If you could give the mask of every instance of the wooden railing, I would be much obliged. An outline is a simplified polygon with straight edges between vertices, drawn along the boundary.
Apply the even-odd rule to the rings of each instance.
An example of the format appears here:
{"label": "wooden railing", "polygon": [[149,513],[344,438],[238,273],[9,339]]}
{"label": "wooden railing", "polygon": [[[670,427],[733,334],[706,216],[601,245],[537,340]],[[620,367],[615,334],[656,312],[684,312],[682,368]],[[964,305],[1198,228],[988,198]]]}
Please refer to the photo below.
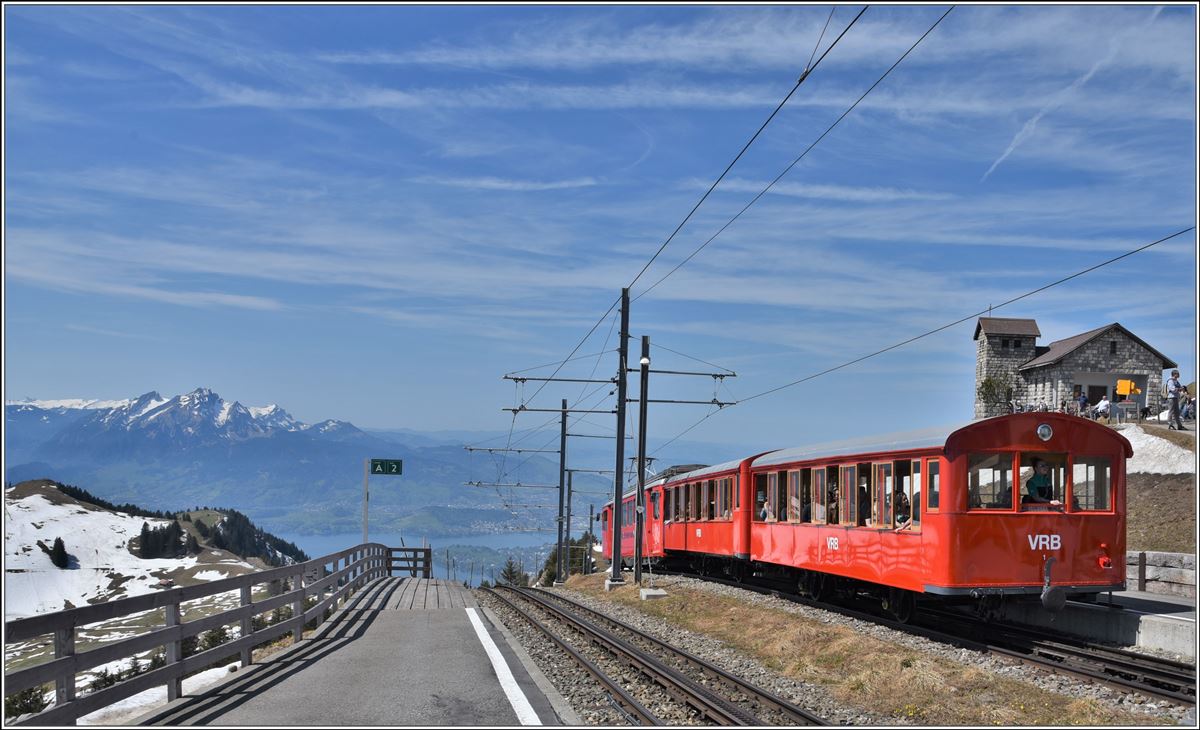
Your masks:
{"label": "wooden railing", "polygon": [[[242,666],[251,664],[253,647],[291,632],[294,642],[299,641],[307,623],[324,621],[325,612],[368,583],[391,574],[394,569],[430,577],[431,548],[393,548],[376,543],[368,543],[305,562],[196,585],[24,618],[5,623],[5,643],[53,635],[54,659],[4,675],[4,693],[8,695],[51,682],[55,684],[55,703],[46,710],[22,719],[19,724],[44,725],[74,724],[78,718],[150,688],[166,684],[169,702],[182,694],[182,678],[238,652]],[[82,626],[162,608],[163,627],[80,653],[75,652],[76,629]],[[76,673],[161,647],[165,647],[166,664],[83,696],[76,696]],[[181,603],[236,590],[240,592],[240,606],[184,623],[181,619]],[[240,623],[239,638],[186,657],[182,656],[182,640],[232,623]],[[255,630],[254,617],[283,606],[291,606],[291,618]],[[262,584],[280,585],[285,580],[291,585],[289,590],[254,602],[251,589]],[[312,607],[305,608],[306,598],[320,598]]]}

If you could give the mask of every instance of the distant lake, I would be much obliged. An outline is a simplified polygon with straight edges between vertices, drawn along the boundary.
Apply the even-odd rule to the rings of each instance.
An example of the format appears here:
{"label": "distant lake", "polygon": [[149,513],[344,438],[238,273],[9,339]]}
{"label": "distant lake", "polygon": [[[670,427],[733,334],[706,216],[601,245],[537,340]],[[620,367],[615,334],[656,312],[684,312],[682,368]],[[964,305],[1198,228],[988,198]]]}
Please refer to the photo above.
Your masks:
{"label": "distant lake", "polygon": [[[551,532],[507,532],[430,538],[430,545],[436,550],[452,545],[472,545],[496,550],[537,547],[556,542],[556,534]],[[362,534],[358,532],[328,535],[292,535],[284,533],[275,533],[278,537],[294,543],[313,558],[329,554],[361,544]],[[396,547],[402,546],[401,534],[370,531],[369,541]],[[403,545],[410,547],[421,546],[423,536],[405,533],[403,537]]]}

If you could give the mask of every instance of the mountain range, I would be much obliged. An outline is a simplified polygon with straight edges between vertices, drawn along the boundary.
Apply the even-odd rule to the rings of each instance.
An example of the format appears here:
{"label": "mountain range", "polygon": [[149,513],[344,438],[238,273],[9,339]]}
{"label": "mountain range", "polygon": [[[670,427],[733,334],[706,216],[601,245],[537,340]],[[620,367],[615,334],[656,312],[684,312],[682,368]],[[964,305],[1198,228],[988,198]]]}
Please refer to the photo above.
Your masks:
{"label": "mountain range", "polygon": [[[552,524],[552,515],[503,508],[493,490],[466,488],[464,482],[494,479],[495,468],[487,456],[471,454],[458,445],[408,432],[366,432],[346,421],[299,422],[278,405],[255,407],[228,401],[208,388],[166,398],[155,392],[120,401],[63,400],[7,402],[5,406],[6,481],[46,478],[74,484],[110,501],[139,503],[154,509],[179,510],[205,505],[220,505],[239,510],[273,531],[292,534],[353,532],[361,528],[363,464],[369,458],[402,459],[405,465],[402,477],[375,477],[371,482],[371,523],[374,529],[391,530],[420,527],[423,535],[455,535],[523,527],[532,520]],[[525,454],[518,472],[505,480],[539,484],[558,483],[558,461]],[[575,487],[611,488],[611,481],[579,474]]]}

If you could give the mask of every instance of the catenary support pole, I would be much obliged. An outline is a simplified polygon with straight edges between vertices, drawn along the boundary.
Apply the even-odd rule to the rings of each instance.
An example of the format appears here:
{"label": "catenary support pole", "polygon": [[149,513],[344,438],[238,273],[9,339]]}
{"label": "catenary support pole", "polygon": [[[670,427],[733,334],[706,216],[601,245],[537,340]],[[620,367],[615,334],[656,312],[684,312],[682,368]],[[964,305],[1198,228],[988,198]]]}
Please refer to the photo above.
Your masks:
{"label": "catenary support pole", "polygon": [[649,355],[650,343],[648,336],[643,336],[640,363],[640,386],[637,469],[637,489],[635,525],[634,582],[641,584],[641,572],[644,548],[643,541],[646,508],[645,487],[647,403],[647,396],[650,359]]}
{"label": "catenary support pole", "polygon": [[563,536],[564,530],[564,501],[567,437],[567,398],[561,400],[562,410],[560,424],[560,442],[559,487],[557,521],[557,558],[554,585],[560,585],[565,581]]}
{"label": "catenary support pole", "polygon": [[617,428],[614,483],[614,494],[612,516],[612,554],[610,583],[619,584],[624,582],[621,573],[622,502],[624,482],[624,451],[627,384],[627,363],[629,328],[629,288],[623,288],[621,294],[621,320],[618,351],[617,412]]}

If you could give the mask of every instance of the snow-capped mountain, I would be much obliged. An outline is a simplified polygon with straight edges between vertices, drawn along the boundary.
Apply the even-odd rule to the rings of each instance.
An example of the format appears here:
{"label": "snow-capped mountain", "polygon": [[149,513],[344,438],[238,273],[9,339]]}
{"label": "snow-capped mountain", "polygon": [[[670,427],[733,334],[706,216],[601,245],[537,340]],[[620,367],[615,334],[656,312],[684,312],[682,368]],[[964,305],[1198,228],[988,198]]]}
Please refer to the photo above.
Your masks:
{"label": "snow-capped mountain", "polygon": [[208,388],[197,389],[168,399],[153,391],[135,398],[121,401],[86,401],[82,400],[28,401],[5,404],[8,426],[35,424],[53,450],[74,446],[89,451],[98,450],[128,452],[130,448],[152,445],[162,448],[185,449],[272,436],[277,433],[306,431],[313,437],[342,441],[366,435],[350,423],[328,420],[311,426],[297,421],[280,406],[248,407],[237,401],[227,401]]}

